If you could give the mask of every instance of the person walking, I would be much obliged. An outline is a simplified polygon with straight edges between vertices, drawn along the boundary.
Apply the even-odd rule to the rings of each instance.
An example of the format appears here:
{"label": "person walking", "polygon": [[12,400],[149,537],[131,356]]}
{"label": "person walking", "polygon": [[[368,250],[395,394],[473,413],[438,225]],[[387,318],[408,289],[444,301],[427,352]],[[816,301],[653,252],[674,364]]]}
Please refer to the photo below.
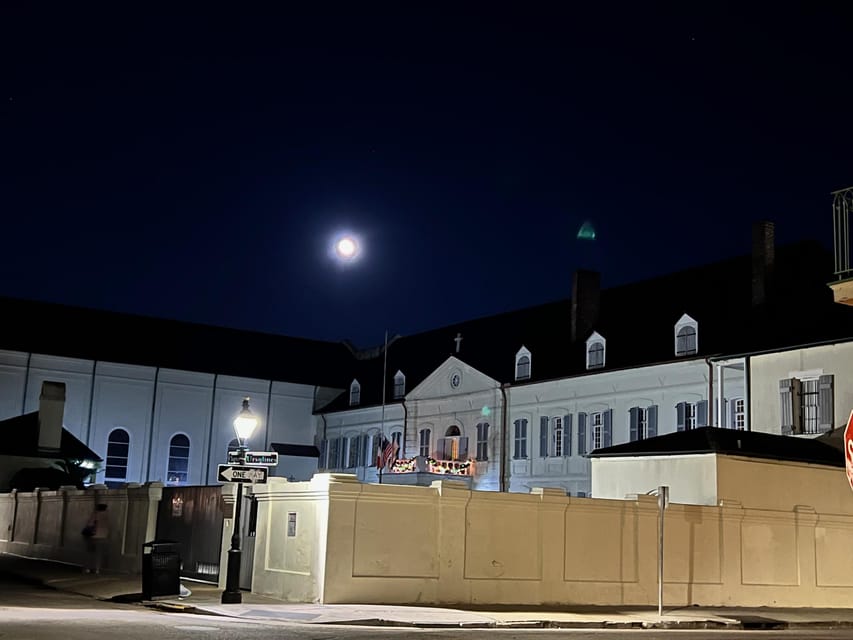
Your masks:
{"label": "person walking", "polygon": [[107,505],[103,503],[98,503],[82,532],[86,543],[87,555],[84,573],[90,573],[99,574],[108,548],[109,526],[107,511]]}

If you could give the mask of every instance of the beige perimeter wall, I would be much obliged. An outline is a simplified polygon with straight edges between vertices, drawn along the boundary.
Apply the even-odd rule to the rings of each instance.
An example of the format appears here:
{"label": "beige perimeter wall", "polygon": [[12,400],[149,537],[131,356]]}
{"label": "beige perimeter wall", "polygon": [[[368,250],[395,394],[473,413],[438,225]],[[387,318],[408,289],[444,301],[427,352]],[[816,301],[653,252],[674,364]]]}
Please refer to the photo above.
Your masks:
{"label": "beige perimeter wall", "polygon": [[[259,520],[255,551],[253,591],[293,601],[395,603],[629,604],[657,605],[657,498],[643,495],[629,501],[567,497],[557,489],[534,489],[529,495],[470,491],[454,481],[437,481],[429,488],[358,483],[353,475],[318,474],[308,483],[275,482],[258,488]],[[783,509],[745,508],[738,501],[726,500],[722,506],[671,504],[665,515],[665,605],[848,606],[853,599],[853,555],[842,551],[853,547],[853,516],[821,511],[805,503]],[[294,513],[296,526],[287,530]]]}

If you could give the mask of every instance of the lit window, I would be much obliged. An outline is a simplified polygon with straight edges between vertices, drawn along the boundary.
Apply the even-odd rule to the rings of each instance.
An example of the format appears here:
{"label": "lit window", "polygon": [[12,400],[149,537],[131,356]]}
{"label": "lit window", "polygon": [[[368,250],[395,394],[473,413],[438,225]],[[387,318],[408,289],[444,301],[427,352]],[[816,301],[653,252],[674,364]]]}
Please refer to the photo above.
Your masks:
{"label": "lit window", "polygon": [[360,385],[357,380],[353,380],[350,387],[350,392],[349,405],[356,405],[360,404]]}
{"label": "lit window", "polygon": [[167,472],[167,483],[172,484],[186,484],[188,475],[190,442],[185,434],[177,434],[170,440],[170,445]]}

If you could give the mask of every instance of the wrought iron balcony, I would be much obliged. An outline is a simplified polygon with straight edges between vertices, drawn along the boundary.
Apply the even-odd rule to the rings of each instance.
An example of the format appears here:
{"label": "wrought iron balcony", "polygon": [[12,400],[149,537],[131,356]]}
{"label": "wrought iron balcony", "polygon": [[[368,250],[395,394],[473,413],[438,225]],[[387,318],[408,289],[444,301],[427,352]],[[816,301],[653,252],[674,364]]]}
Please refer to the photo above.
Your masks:
{"label": "wrought iron balcony", "polygon": [[833,234],[835,273],[836,280],[828,285],[832,288],[835,302],[847,305],[853,305],[853,271],[850,260],[850,214],[853,209],[853,186],[852,187],[833,192]]}

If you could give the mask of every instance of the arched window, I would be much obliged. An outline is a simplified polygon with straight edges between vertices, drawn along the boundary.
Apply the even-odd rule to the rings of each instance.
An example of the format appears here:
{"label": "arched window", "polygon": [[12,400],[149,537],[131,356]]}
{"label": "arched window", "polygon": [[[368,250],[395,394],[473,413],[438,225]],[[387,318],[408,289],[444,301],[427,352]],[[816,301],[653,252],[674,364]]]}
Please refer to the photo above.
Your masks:
{"label": "arched window", "polygon": [[516,364],[515,379],[516,381],[529,379],[531,375],[531,353],[523,346],[516,355]]}
{"label": "arched window", "polygon": [[675,355],[678,357],[697,354],[698,350],[698,325],[697,321],[687,314],[683,314],[675,326]]}
{"label": "arched window", "polygon": [[349,405],[360,405],[360,385],[357,380],[353,380],[350,387],[350,392]]}
{"label": "arched window", "polygon": [[604,366],[604,346],[601,342],[596,342],[591,344],[588,351],[588,361],[587,366],[589,369],[600,368]]}
{"label": "arched window", "polygon": [[184,484],[187,482],[188,474],[190,443],[189,438],[183,434],[177,434],[172,437],[170,443],[168,464],[166,478],[168,484]]}
{"label": "arched window", "polygon": [[446,431],[445,436],[447,437],[456,436],[460,436],[461,432],[458,426],[454,425],[451,425]]}
{"label": "arched window", "polygon": [[678,330],[676,340],[676,356],[691,355],[697,353],[696,343],[697,333],[695,328],[691,326],[683,326]]}
{"label": "arched window", "polygon": [[588,339],[586,344],[587,350],[587,356],[586,361],[587,369],[592,369],[603,368],[605,364],[605,347],[606,343],[604,338],[596,332],[594,332]]}
{"label": "arched window", "polygon": [[397,371],[394,378],[394,382],[393,399],[399,399],[405,397],[405,375],[401,371]]}
{"label": "arched window", "polygon": [[123,483],[127,482],[127,473],[129,453],[129,435],[127,431],[122,428],[116,428],[111,431],[108,437],[107,444],[105,479],[105,484],[111,488]]}

